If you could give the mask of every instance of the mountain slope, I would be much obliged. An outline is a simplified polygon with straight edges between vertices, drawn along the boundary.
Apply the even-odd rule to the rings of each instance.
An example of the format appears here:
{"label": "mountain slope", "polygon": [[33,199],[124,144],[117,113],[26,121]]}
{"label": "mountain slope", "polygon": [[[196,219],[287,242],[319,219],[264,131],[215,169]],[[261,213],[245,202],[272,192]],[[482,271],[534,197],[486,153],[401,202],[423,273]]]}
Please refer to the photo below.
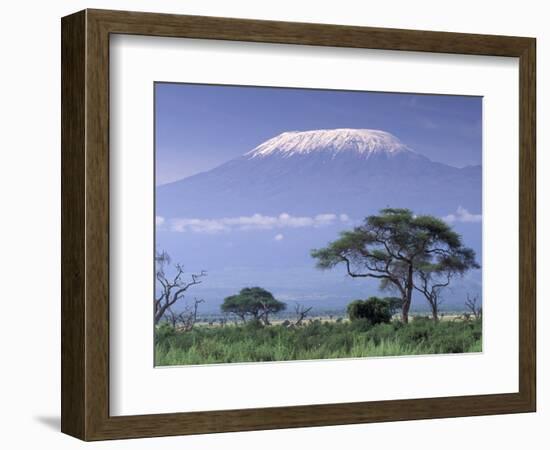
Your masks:
{"label": "mountain slope", "polygon": [[157,215],[168,217],[192,217],[211,218],[255,214],[278,214],[284,212],[292,214],[316,214],[326,212],[342,213],[362,217],[386,206],[411,208],[416,211],[434,214],[447,214],[455,210],[459,205],[476,212],[481,210],[481,167],[477,166],[462,169],[435,162],[413,151],[391,134],[378,130],[337,129],[284,133],[269,140],[243,155],[211,170],[157,188]]}

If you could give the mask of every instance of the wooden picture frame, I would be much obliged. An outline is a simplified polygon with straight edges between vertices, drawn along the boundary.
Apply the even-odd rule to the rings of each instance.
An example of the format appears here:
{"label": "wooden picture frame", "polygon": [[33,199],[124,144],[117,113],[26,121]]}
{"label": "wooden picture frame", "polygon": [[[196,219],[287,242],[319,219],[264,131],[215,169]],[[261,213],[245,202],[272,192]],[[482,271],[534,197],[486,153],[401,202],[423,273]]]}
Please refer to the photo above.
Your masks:
{"label": "wooden picture frame", "polygon": [[[535,39],[528,38],[344,26],[99,10],[87,10],[62,18],[62,409],[61,426],[64,433],[86,440],[131,438],[361,423],[526,412],[536,411],[536,316],[535,309],[536,269],[535,246],[536,241],[535,162],[536,129],[535,118]],[[519,267],[519,393],[364,402],[130,416],[109,416],[109,35],[118,33],[139,35],[375,49],[513,57],[519,58],[520,175],[519,234],[520,250]]]}

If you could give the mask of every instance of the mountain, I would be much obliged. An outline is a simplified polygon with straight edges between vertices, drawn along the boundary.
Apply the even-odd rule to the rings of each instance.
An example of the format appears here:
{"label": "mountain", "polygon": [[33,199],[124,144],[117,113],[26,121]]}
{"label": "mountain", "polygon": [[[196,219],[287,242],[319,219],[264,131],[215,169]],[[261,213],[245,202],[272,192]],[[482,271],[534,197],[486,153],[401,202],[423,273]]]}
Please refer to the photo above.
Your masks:
{"label": "mountain", "polygon": [[333,158],[339,154],[352,153],[365,159],[377,154],[395,155],[399,153],[411,151],[393,135],[384,131],[363,129],[334,129],[332,130],[318,130],[302,132],[285,132],[263,143],[245,155],[252,159],[278,155],[284,157],[292,157],[292,156],[324,153]]}
{"label": "mountain", "polygon": [[[192,295],[206,300],[204,310],[218,311],[223,298],[247,286],[262,286],[291,305],[296,301],[323,309],[345,306],[350,300],[378,294],[377,280],[348,278],[341,267],[328,271],[318,271],[310,255],[311,249],[323,247],[343,230],[351,228],[365,217],[387,206],[409,208],[416,212],[442,217],[463,212],[465,220],[455,220],[452,225],[463,236],[465,244],[474,248],[481,263],[481,223],[467,215],[481,213],[481,166],[458,168],[432,161],[409,147],[391,134],[378,130],[335,129],[283,133],[211,170],[156,188],[156,215],[161,217],[156,234],[156,246],[169,252],[173,261],[183,263],[188,271],[208,270],[208,275],[203,284],[194,287]],[[481,275],[474,272],[470,278],[456,281],[445,300],[445,306],[463,305],[467,293],[480,293]],[[415,297],[413,306],[425,307],[425,301]]]}
{"label": "mountain", "polygon": [[283,133],[265,142],[248,152],[213,169],[157,188],[157,215],[168,217],[189,217],[214,218],[255,214],[316,214],[330,212],[362,217],[386,206],[411,208],[416,212],[444,215],[454,211],[459,206],[478,212],[481,208],[481,166],[458,168],[432,161],[411,149],[390,133],[378,130],[358,129],[336,129]]}

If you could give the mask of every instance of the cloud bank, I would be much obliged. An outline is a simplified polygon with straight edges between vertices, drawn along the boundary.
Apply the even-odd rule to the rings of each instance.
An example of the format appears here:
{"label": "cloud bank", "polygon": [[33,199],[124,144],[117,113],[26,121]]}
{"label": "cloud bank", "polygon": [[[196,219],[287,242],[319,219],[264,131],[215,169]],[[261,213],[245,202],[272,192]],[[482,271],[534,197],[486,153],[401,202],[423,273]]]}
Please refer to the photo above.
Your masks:
{"label": "cloud bank", "polygon": [[230,217],[215,219],[183,218],[178,218],[170,220],[170,230],[177,232],[217,233],[235,230],[245,231],[250,230],[269,230],[287,228],[292,228],[319,227],[348,222],[350,218],[345,214],[338,215],[330,213],[311,216],[293,216],[287,213],[283,213],[277,216],[268,216],[260,214],[255,214],[250,216]]}
{"label": "cloud bank", "polygon": [[482,214],[472,214],[466,209],[461,206],[459,206],[456,211],[456,212],[443,217],[443,220],[449,223],[461,222],[462,223],[472,223],[481,222],[482,218]]}

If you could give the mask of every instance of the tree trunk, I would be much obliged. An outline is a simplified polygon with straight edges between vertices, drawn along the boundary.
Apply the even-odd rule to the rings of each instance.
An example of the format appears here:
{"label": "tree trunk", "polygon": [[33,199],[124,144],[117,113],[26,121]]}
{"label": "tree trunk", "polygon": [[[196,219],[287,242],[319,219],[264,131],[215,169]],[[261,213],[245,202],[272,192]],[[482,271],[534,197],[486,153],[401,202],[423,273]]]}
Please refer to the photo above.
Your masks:
{"label": "tree trunk", "polygon": [[156,312],[155,311],[154,319],[154,323],[156,326],[161,319],[168,308],[168,306],[164,305],[165,306],[160,306]]}
{"label": "tree trunk", "polygon": [[431,304],[432,310],[432,317],[434,321],[434,322],[438,322],[439,320],[438,312],[437,299],[436,302],[435,302]]}
{"label": "tree trunk", "polygon": [[402,322],[405,324],[407,324],[409,320],[410,300],[407,300],[407,298],[404,298],[402,310]]}
{"label": "tree trunk", "polygon": [[412,298],[412,293],[414,288],[413,283],[413,268],[412,264],[409,264],[407,279],[405,289],[405,294],[403,299],[402,316],[402,320],[404,324],[407,324],[409,320],[409,312],[411,304]]}

